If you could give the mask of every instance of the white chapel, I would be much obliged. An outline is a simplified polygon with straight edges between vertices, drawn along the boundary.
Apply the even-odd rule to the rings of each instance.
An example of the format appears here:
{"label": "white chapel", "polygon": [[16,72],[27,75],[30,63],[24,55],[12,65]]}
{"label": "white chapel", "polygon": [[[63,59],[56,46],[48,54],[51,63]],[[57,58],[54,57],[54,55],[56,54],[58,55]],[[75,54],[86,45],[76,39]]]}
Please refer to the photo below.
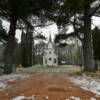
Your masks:
{"label": "white chapel", "polygon": [[49,37],[49,40],[45,49],[44,50],[43,61],[43,65],[46,66],[57,66],[58,64],[58,57],[55,51],[54,43],[52,41],[51,34]]}

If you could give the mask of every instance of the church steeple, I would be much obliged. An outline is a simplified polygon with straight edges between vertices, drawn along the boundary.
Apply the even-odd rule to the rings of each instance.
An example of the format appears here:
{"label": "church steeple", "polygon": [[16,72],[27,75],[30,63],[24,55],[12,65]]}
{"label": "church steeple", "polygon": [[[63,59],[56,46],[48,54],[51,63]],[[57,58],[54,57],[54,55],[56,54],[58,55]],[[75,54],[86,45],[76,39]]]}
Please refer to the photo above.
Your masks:
{"label": "church steeple", "polygon": [[51,42],[52,43],[51,33],[49,36],[49,42]]}
{"label": "church steeple", "polygon": [[47,48],[51,48],[49,49],[53,48],[53,44],[51,36],[51,33],[49,36],[48,45],[47,43]]}
{"label": "church steeple", "polygon": [[56,53],[55,54],[55,50],[52,40],[51,35],[49,35],[48,42],[46,47],[44,51],[43,60],[44,67],[45,66],[57,66],[58,64],[58,57]]}

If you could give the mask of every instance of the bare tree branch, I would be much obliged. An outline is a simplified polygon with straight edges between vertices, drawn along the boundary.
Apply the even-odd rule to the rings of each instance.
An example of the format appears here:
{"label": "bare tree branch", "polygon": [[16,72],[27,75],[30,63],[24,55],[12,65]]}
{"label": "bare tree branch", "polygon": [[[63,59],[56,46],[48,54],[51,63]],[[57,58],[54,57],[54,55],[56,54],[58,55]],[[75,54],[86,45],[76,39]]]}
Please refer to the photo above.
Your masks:
{"label": "bare tree branch", "polygon": [[[31,26],[30,29],[34,29],[36,27],[45,27],[55,24],[53,23],[49,23],[51,24],[43,25],[39,25]],[[17,26],[16,29],[26,29],[30,27],[25,26],[27,27],[23,27]]]}
{"label": "bare tree branch", "polygon": [[92,17],[100,7],[100,3],[99,6],[96,7],[89,15],[89,17]]}

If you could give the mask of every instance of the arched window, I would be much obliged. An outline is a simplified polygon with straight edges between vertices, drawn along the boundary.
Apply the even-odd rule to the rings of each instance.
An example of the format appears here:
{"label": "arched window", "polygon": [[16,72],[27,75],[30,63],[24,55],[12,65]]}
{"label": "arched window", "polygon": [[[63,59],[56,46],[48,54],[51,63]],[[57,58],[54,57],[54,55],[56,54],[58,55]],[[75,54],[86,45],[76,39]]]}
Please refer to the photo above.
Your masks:
{"label": "arched window", "polygon": [[46,57],[45,62],[47,65],[47,59]]}
{"label": "arched window", "polygon": [[53,53],[51,52],[50,50],[49,54]]}
{"label": "arched window", "polygon": [[50,62],[52,59],[53,58],[49,58]]}
{"label": "arched window", "polygon": [[57,62],[55,57],[54,59],[54,63],[56,63]]}

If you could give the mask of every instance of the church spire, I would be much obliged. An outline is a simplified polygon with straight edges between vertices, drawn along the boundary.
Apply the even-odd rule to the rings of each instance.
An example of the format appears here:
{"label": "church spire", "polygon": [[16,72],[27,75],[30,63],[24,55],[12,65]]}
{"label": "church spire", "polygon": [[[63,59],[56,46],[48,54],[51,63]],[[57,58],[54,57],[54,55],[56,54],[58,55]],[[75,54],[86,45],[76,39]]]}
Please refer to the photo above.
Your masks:
{"label": "church spire", "polygon": [[51,42],[52,43],[51,33],[49,36],[49,42]]}
{"label": "church spire", "polygon": [[53,44],[51,36],[51,35],[50,33],[49,38],[47,45],[47,48],[53,48]]}

